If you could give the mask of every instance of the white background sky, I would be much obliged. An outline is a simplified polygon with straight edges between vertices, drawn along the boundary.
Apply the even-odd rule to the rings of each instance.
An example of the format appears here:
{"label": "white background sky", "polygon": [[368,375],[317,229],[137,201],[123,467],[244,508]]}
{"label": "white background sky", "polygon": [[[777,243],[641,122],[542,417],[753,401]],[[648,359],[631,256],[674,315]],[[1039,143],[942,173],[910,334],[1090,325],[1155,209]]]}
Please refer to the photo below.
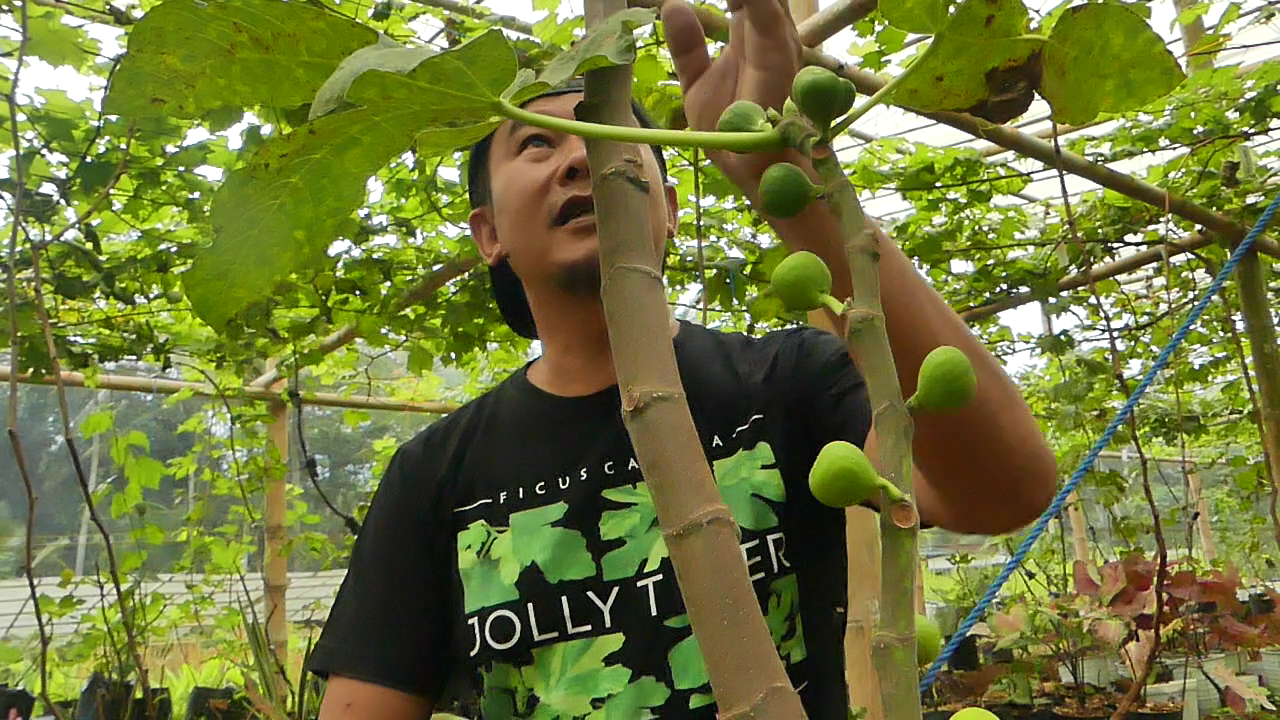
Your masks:
{"label": "white background sky", "polygon": [[[985,147],[983,142],[950,127],[937,124],[903,110],[880,106],[860,120],[856,130],[876,136],[898,135],[935,145],[968,144]],[[102,91],[102,80],[81,76],[69,67],[55,68],[33,58],[23,72],[19,102],[30,102],[30,93],[39,88],[54,88],[66,91],[74,101],[89,97],[100,103]],[[1170,48],[1181,60],[1183,51],[1176,26],[1172,0],[1156,0],[1150,3],[1153,28],[1170,41]],[[863,199],[868,212],[878,217],[892,218],[905,212],[909,206],[895,193],[881,193]],[[1041,324],[1038,304],[1031,304],[1002,314],[1001,318],[1017,332],[1039,332]],[[544,14],[534,10],[531,0],[490,0],[483,5],[494,12],[536,22]],[[1218,64],[1251,63],[1273,58],[1280,50],[1278,44],[1225,52],[1218,56]],[[1023,192],[1033,197],[1051,202],[1061,194],[1055,173],[1043,173]],[[860,41],[851,30],[843,30],[824,44],[823,51],[851,62],[847,49]],[[1030,110],[1016,124],[1029,133],[1047,126],[1048,106],[1038,98]],[[102,54],[111,55],[120,51],[120,29],[94,24],[88,31],[103,43]],[[1273,42],[1280,38],[1280,29],[1274,23],[1236,37],[1231,44],[1240,45]],[[1116,170],[1134,172],[1151,163],[1167,160],[1168,152],[1113,165]],[[1072,195],[1096,188],[1091,182],[1068,175],[1068,192]],[[565,0],[560,9],[561,17],[583,13],[583,0]],[[1056,5],[1056,0],[1026,0],[1034,14],[1046,13]],[[1217,1],[1205,18],[1212,27],[1228,4]],[[1007,367],[1014,372],[1025,366],[1028,356],[1008,358]],[[1039,163],[1023,160],[1020,169],[1037,170],[1043,167]],[[1103,125],[1086,132],[1096,134],[1105,132],[1109,126]],[[194,141],[205,134],[197,132],[188,139]],[[238,137],[241,127],[227,131]],[[843,152],[856,152],[856,143]],[[832,0],[821,0],[821,7],[826,7]],[[12,68],[12,60],[4,59],[5,64]]]}

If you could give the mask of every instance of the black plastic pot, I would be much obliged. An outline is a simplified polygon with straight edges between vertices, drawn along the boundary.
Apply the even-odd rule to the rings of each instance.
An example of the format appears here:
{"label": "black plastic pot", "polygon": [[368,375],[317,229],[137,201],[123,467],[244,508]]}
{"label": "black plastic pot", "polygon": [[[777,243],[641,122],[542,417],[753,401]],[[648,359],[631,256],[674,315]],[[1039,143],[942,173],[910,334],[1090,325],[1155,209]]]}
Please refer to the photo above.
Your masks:
{"label": "black plastic pot", "polygon": [[88,681],[76,705],[75,720],[125,720],[129,711],[134,687],[131,681],[113,680],[96,671]]}
{"label": "black plastic pot", "polygon": [[128,720],[171,720],[173,713],[172,700],[168,688],[151,688],[151,706],[149,711],[147,699],[143,696],[133,697]]}
{"label": "black plastic pot", "polygon": [[248,720],[255,717],[250,704],[234,687],[217,688],[195,687],[189,697],[184,720]]}
{"label": "black plastic pot", "polygon": [[1269,595],[1262,593],[1253,593],[1249,595],[1248,606],[1250,614],[1255,616],[1264,615],[1268,615],[1274,612],[1275,608],[1275,602]]}
{"label": "black plastic pot", "polygon": [[7,718],[11,710],[16,709],[21,719],[32,718],[36,698],[23,688],[10,688],[6,686],[0,690],[0,718]]}

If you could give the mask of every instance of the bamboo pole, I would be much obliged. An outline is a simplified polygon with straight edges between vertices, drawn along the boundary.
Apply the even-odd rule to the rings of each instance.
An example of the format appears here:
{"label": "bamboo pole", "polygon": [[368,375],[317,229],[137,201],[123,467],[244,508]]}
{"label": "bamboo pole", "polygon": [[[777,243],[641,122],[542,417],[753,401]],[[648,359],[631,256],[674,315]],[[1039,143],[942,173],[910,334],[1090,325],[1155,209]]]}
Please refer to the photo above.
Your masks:
{"label": "bamboo pole", "polygon": [[[289,584],[286,517],[288,473],[290,460],[288,422],[289,414],[288,405],[278,400],[270,403],[271,421],[268,427],[267,467],[264,486],[264,599],[266,620],[265,629],[268,644],[280,668],[288,667],[288,647],[287,589]],[[284,697],[287,690],[286,679],[280,671],[271,673],[271,681],[276,685],[274,697]]]}
{"label": "bamboo pole", "polygon": [[1190,497],[1190,504],[1196,514],[1196,526],[1202,549],[1204,560],[1210,564],[1217,560],[1216,544],[1212,532],[1208,506],[1203,496],[1203,489],[1197,468],[1192,465],[1184,468],[1187,474],[1188,490]]}
{"label": "bamboo pole", "polygon": [[880,576],[880,540],[876,512],[863,507],[855,506],[846,510],[846,539],[849,573],[847,577],[848,604],[845,642],[846,674],[851,706],[867,708],[866,720],[885,720],[879,692],[879,679],[872,652],[872,641],[875,620],[878,615]]}
{"label": "bamboo pole", "polygon": [[1079,495],[1074,491],[1067,497],[1067,512],[1072,540],[1074,559],[1088,565],[1090,561],[1086,530],[1087,524],[1081,505]]}
{"label": "bamboo pole", "polygon": [[1236,269],[1240,305],[1258,387],[1257,399],[1261,430],[1261,441],[1266,462],[1267,474],[1272,484],[1280,483],[1280,350],[1277,346],[1277,335],[1270,306],[1265,269],[1257,252],[1250,251],[1240,261]]}
{"label": "bamboo pole", "polygon": [[[198,396],[219,397],[225,394],[228,398],[270,402],[279,400],[279,393],[268,389],[247,387],[222,390],[208,384],[159,378],[150,378],[116,375],[95,375],[91,379],[79,372],[62,372],[61,376],[63,385],[71,387],[92,387],[110,390],[172,395],[182,392],[190,392]],[[441,402],[418,402],[371,396],[346,396],[334,393],[300,393],[303,404],[315,406],[435,414],[447,414],[457,409],[457,404]],[[33,377],[28,374],[18,374],[17,383],[53,386],[56,382],[53,376]],[[0,383],[10,380],[10,368],[0,366]]]}

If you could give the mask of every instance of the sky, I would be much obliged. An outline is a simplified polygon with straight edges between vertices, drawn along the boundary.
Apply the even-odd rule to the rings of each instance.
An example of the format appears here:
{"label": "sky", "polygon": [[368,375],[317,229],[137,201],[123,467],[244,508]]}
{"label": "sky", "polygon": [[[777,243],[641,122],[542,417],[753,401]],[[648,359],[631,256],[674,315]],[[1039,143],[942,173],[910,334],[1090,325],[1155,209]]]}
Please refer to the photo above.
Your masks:
{"label": "sky", "polygon": [[[898,135],[936,145],[970,144],[981,147],[985,144],[962,132],[896,108],[879,106],[858,121],[855,129],[876,136]],[[23,71],[19,99],[29,101],[30,93],[37,88],[55,88],[66,91],[73,100],[91,97],[100,102],[102,80],[85,78],[68,67],[53,68],[37,59]],[[1150,3],[1152,27],[1171,42],[1170,49],[1180,58],[1183,52],[1175,22],[1175,12],[1171,1],[1158,0]],[[897,193],[883,192],[862,199],[868,214],[885,219],[900,217],[909,207]],[[1038,304],[1030,304],[1001,314],[1000,318],[1015,332],[1039,333],[1042,325]],[[532,0],[489,0],[483,4],[491,11],[535,22],[544,16],[543,12],[534,10]],[[1280,44],[1226,52],[1219,56],[1219,63],[1254,62],[1280,55]],[[1023,193],[1052,202],[1061,195],[1057,173],[1041,173]],[[851,29],[845,29],[823,44],[824,52],[850,62],[856,62],[847,50],[860,42]],[[1027,133],[1047,126],[1048,106],[1038,97],[1029,111],[1015,123]],[[94,24],[88,30],[103,43],[102,53],[109,56],[120,50],[118,29]],[[1273,24],[1236,38],[1232,43],[1241,45],[1280,40],[1280,30]],[[1148,164],[1167,159],[1167,154],[1154,154],[1137,160],[1115,164],[1112,168],[1125,172],[1133,172]],[[1090,181],[1068,175],[1067,193],[1072,196],[1096,188]],[[563,17],[583,13],[583,0],[564,0],[558,13]],[[1006,358],[1006,368],[1014,373],[1026,367],[1031,359],[1030,353]],[[1026,0],[1034,16],[1052,9],[1057,1]],[[1218,1],[1206,16],[1208,23],[1215,22],[1227,5]],[[1029,171],[1043,168],[1038,162],[1023,159],[1020,169]],[[841,153],[856,153],[858,142],[852,141]],[[195,130],[187,141],[196,141],[207,134]],[[1109,126],[1103,125],[1085,132],[1104,133]],[[236,127],[227,132],[237,136],[242,128]],[[820,0],[820,7],[826,7],[832,0]],[[1054,321],[1062,324],[1066,317]]]}

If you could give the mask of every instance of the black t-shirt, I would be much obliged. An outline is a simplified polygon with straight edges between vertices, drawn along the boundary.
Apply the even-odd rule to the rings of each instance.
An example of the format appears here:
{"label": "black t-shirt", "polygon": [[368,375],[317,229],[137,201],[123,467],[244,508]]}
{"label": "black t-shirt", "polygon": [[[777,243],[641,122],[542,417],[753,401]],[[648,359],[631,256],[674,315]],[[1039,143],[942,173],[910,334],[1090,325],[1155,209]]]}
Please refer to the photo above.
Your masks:
{"label": "black t-shirt", "polygon": [[[716,712],[706,672],[688,622],[653,507],[623,423],[617,386],[583,397],[558,397],[536,388],[526,377],[525,367],[497,387],[438,421],[399,448],[384,475],[353,549],[349,569],[308,665],[314,673],[347,675],[438,700],[461,699],[486,720],[517,718],[713,718]],[[741,550],[774,640],[812,720],[847,717],[844,648],[847,569],[843,511],[819,504],[807,489],[807,471],[825,443],[839,438],[863,446],[872,421],[865,386],[839,338],[809,327],[775,331],[756,339],[683,322],[673,344],[688,404],[722,497],[741,527]]]}

